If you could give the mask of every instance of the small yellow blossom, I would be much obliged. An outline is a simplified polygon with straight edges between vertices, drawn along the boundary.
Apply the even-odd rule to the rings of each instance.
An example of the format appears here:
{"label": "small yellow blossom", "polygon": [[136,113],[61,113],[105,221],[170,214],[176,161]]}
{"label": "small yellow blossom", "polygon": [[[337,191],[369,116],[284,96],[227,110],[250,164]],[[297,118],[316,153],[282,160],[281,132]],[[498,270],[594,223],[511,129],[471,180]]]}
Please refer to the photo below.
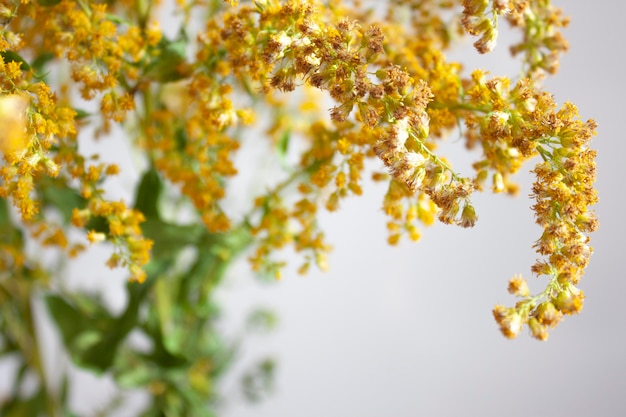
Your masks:
{"label": "small yellow blossom", "polygon": [[27,98],[21,95],[0,95],[0,126],[3,126],[0,130],[0,152],[7,154],[11,153],[22,152],[28,143],[27,134],[27,123],[26,110],[29,102]]}
{"label": "small yellow blossom", "polygon": [[103,233],[96,232],[92,230],[89,230],[87,234],[87,238],[91,244],[96,243],[102,242],[106,240],[106,235]]}
{"label": "small yellow blossom", "polygon": [[495,319],[499,325],[503,335],[510,339],[516,338],[522,328],[523,320],[521,315],[514,309],[499,305],[494,308],[493,313]]}
{"label": "small yellow blossom", "polygon": [[528,286],[526,280],[523,279],[521,275],[516,275],[509,281],[508,292],[513,295],[521,297],[525,297],[529,295],[530,291]]}

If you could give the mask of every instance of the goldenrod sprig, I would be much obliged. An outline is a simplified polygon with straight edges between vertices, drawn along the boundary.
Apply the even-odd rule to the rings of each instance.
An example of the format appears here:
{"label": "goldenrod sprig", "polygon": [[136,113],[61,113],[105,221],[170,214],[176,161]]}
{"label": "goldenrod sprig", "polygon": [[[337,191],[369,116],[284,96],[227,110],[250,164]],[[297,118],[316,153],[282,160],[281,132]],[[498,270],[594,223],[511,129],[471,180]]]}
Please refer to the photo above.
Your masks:
{"label": "goldenrod sprig", "polygon": [[523,54],[524,60],[524,75],[535,80],[545,73],[554,74],[558,70],[559,62],[559,55],[567,51],[569,47],[568,43],[559,30],[569,24],[569,18],[563,16],[561,10],[551,5],[550,0],[463,0],[462,25],[466,32],[481,38],[473,44],[480,53],[486,53],[492,51],[495,47],[498,34],[498,16],[504,16],[511,26],[520,29],[523,34],[523,39],[511,47],[512,55]]}
{"label": "goldenrod sprig", "polygon": [[[524,322],[528,324],[533,336],[541,340],[548,339],[547,329],[556,326],[563,316],[577,313],[582,309],[584,294],[577,286],[588,263],[593,250],[589,244],[588,234],[598,229],[598,222],[590,207],[597,202],[597,191],[592,187],[596,177],[595,158],[596,152],[589,148],[589,143],[595,132],[596,123],[592,120],[585,122],[580,121],[576,108],[567,102],[559,111],[546,114],[543,134],[538,140],[550,147],[551,152],[540,145],[536,148],[543,160],[533,169],[537,179],[532,188],[536,203],[533,207],[537,223],[545,230],[534,246],[537,252],[545,258],[533,264],[532,271],[537,276],[547,275],[551,279],[542,293],[532,297],[525,291],[510,291],[523,299],[513,308],[498,306],[494,309],[494,315],[506,337],[515,337]],[[511,283],[522,278],[514,278],[508,287],[519,287]]]}

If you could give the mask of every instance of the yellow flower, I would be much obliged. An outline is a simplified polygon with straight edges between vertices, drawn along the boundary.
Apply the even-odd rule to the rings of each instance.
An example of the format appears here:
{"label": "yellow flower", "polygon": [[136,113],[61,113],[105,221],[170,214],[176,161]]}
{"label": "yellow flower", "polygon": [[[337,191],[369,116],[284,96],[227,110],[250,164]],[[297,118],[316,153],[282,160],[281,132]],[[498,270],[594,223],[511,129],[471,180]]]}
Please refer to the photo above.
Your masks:
{"label": "yellow flower", "polygon": [[493,310],[493,315],[500,327],[500,329],[503,335],[510,339],[515,338],[521,330],[523,322],[522,317],[514,308],[507,308],[498,304]]}
{"label": "yellow flower", "polygon": [[95,243],[102,242],[106,240],[106,236],[104,233],[96,232],[92,230],[89,230],[87,234],[87,238],[91,244]]}
{"label": "yellow flower", "polygon": [[508,292],[513,295],[521,297],[525,297],[529,295],[530,291],[528,286],[526,280],[523,279],[521,275],[516,275],[509,281]]}
{"label": "yellow flower", "polygon": [[26,112],[29,102],[28,98],[22,95],[12,94],[0,96],[0,151],[6,154],[23,152],[28,143],[26,125],[27,121]]}

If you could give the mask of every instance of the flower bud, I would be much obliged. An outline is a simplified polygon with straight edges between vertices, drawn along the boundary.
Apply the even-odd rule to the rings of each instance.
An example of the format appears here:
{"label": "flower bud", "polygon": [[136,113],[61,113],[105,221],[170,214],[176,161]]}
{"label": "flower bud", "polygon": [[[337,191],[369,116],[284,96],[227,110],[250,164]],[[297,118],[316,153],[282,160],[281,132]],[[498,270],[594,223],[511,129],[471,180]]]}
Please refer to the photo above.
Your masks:
{"label": "flower bud", "polygon": [[465,228],[474,226],[477,220],[477,216],[474,207],[468,203],[463,208],[459,225]]}
{"label": "flower bud", "polygon": [[533,316],[528,323],[532,336],[537,339],[543,341],[547,340],[548,336],[547,327],[546,325],[542,324]]}
{"label": "flower bud", "polygon": [[492,312],[495,319],[498,324],[503,335],[510,339],[515,338],[521,330],[523,322],[520,314],[514,309],[498,305],[494,307]]}
{"label": "flower bud", "polygon": [[553,327],[561,321],[563,314],[555,307],[553,303],[549,302],[544,302],[539,305],[535,311],[535,316],[539,321],[539,322],[548,326]]}
{"label": "flower bud", "polygon": [[504,191],[504,182],[502,174],[498,172],[496,172],[493,176],[493,191],[497,193]]}
{"label": "flower bud", "polygon": [[554,305],[558,310],[564,314],[570,315],[577,313],[582,310],[583,304],[584,296],[583,292],[572,285],[569,285],[569,288],[565,290],[558,293],[558,294],[552,301]]}
{"label": "flower bud", "polygon": [[508,291],[511,294],[520,297],[527,297],[530,293],[529,288],[525,279],[523,279],[521,275],[517,275],[509,280]]}

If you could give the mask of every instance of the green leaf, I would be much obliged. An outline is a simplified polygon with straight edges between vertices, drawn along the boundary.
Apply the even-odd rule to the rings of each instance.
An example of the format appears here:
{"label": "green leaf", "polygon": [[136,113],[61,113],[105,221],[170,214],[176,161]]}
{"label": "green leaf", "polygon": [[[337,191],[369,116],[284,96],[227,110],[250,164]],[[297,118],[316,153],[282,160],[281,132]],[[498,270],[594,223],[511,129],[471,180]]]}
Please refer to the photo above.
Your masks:
{"label": "green leaf", "polygon": [[287,160],[287,154],[290,141],[291,137],[291,130],[287,129],[281,136],[278,141],[276,147],[276,151],[278,155],[280,163],[284,170],[289,168]]}
{"label": "green leaf", "polygon": [[58,5],[61,1],[62,0],[37,0],[38,4],[45,7],[49,7]]}
{"label": "green leaf", "polygon": [[190,245],[196,246],[207,233],[203,225],[196,224],[186,225],[177,225],[156,219],[149,219],[142,224],[142,230],[145,236],[154,242],[152,249],[153,259],[174,259],[182,249]]}
{"label": "green leaf", "polygon": [[174,308],[172,296],[176,297],[176,291],[166,277],[159,278],[155,284],[156,302],[156,309],[159,321],[160,330],[163,340],[163,346],[171,353],[175,355],[180,354],[184,348],[185,336],[185,330],[177,327],[175,322],[174,313]]}
{"label": "green leaf", "polygon": [[50,52],[43,52],[34,59],[31,66],[34,72],[38,73],[42,71],[47,63],[51,61],[55,58],[54,54]]}
{"label": "green leaf", "polygon": [[0,55],[3,59],[5,63],[12,62],[17,62],[21,63],[21,69],[24,71],[29,71],[31,68],[27,61],[18,54],[15,52],[8,50],[6,51],[0,52]]}
{"label": "green leaf", "polygon": [[76,113],[75,120],[81,120],[89,117],[93,115],[92,114],[84,110],[76,108],[74,108],[74,110]]}
{"label": "green leaf", "polygon": [[60,296],[54,295],[46,295],[45,300],[47,308],[60,332],[65,345],[68,347],[72,346],[76,337],[84,330],[89,328],[89,323],[85,316],[76,308],[66,300]]}
{"label": "green leaf", "polygon": [[108,234],[109,232],[109,225],[108,221],[105,217],[101,216],[95,216],[90,218],[85,228],[88,230],[92,230],[96,232]]}
{"label": "green leaf", "polygon": [[184,151],[186,149],[188,141],[188,136],[184,128],[178,128],[175,132],[174,139],[175,137],[175,142],[179,151]]}
{"label": "green leaf", "polygon": [[[99,372],[104,372],[112,365],[117,353],[119,346],[130,332],[138,326],[139,318],[139,309],[143,301],[149,292],[156,279],[151,270],[145,283],[127,282],[127,291],[129,298],[127,306],[123,314],[118,317],[107,320],[106,325],[101,326],[104,337],[95,345],[90,348],[81,356],[79,364],[82,366],[88,367],[94,371]],[[167,263],[162,263],[161,266],[167,265]],[[156,272],[162,269],[156,268]],[[91,328],[95,328],[92,323]]]}
{"label": "green leaf", "polygon": [[125,25],[129,26],[133,25],[133,22],[125,17],[107,13],[106,16],[107,20],[108,20],[119,25]]}
{"label": "green leaf", "polygon": [[35,78],[42,81],[46,81],[46,77],[49,72],[44,72],[45,66],[51,61],[55,59],[55,55],[50,52],[43,52],[34,59],[31,64],[31,69]]}
{"label": "green leaf", "polygon": [[47,398],[45,390],[42,386],[35,394],[28,398],[25,398],[17,396],[13,396],[8,402],[4,403],[0,409],[0,415],[4,417],[38,416],[43,415],[46,407],[46,402]]}
{"label": "green leaf", "polygon": [[3,230],[8,227],[11,227],[12,225],[9,212],[8,203],[7,199],[0,197],[0,228]]}
{"label": "green leaf", "polygon": [[77,335],[74,340],[73,345],[79,352],[84,352],[98,345],[104,339],[104,335],[100,331],[94,330],[86,329]]}
{"label": "green leaf", "polygon": [[67,185],[63,180],[44,177],[38,183],[38,189],[44,206],[52,206],[58,210],[66,224],[70,222],[74,208],[83,209],[86,205],[86,200],[75,190]]}
{"label": "green leaf", "polygon": [[3,233],[0,233],[0,242],[19,248],[23,248],[23,233],[21,229],[15,226],[11,219],[8,200],[0,197],[0,229]]}
{"label": "green leaf", "polygon": [[19,397],[20,390],[22,386],[23,381],[26,376],[29,369],[28,364],[24,363],[23,362],[16,373],[13,383],[12,392],[12,397]]}
{"label": "green leaf", "polygon": [[169,329],[168,333],[163,334],[163,345],[167,350],[170,353],[175,356],[184,356],[186,348],[192,348],[196,347],[194,341],[189,339],[190,334],[188,333],[188,329],[177,327]]}
{"label": "green leaf", "polygon": [[89,297],[82,295],[74,295],[73,303],[60,296],[48,295],[45,299],[49,311],[61,333],[63,341],[73,360],[77,365],[91,370],[95,372],[103,372],[111,365],[114,359],[118,346],[135,324],[135,319],[127,323],[124,315],[118,318],[112,317],[96,299],[89,301],[80,299]]}
{"label": "green leaf", "polygon": [[116,381],[121,387],[128,388],[142,387],[148,385],[150,382],[155,380],[156,375],[151,369],[143,365],[135,365],[137,366],[129,367],[116,374]]}
{"label": "green leaf", "polygon": [[181,73],[180,69],[186,58],[186,52],[188,41],[185,36],[181,36],[173,42],[163,37],[157,47],[159,53],[148,66],[146,70],[146,76],[155,81],[162,83],[177,81],[186,77],[188,74]]}
{"label": "green leaf", "polygon": [[159,219],[158,203],[163,187],[161,179],[158,173],[154,168],[150,168],[143,173],[141,180],[137,188],[134,208],[142,212],[147,219]]}
{"label": "green leaf", "polygon": [[[68,377],[65,373],[62,378],[61,384],[61,388],[59,392],[59,399],[61,404],[67,404],[68,399],[69,387],[69,379]],[[65,411],[67,412],[64,414],[70,415],[69,411]]]}

